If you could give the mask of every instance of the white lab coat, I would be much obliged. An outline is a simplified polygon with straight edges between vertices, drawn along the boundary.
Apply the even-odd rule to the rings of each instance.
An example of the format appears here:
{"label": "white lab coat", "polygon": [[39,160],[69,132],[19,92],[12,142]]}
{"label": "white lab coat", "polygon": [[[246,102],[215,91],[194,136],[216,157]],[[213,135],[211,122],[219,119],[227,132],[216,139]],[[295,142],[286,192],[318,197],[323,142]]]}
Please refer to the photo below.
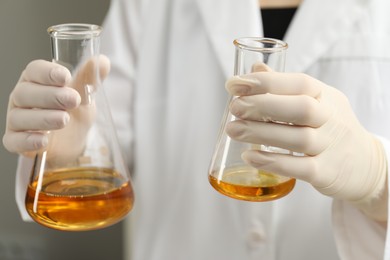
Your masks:
{"label": "white lab coat", "polygon": [[[287,260],[323,260],[344,259],[355,260],[384,259],[386,228],[370,220],[346,203],[335,201],[332,211],[332,199],[321,195],[308,184],[299,181],[291,194],[277,201],[264,203],[254,203],[238,201],[220,195],[207,182],[207,172],[227,98],[223,82],[232,75],[234,52],[232,40],[244,36],[260,36],[262,32],[257,0],[112,0],[112,5],[104,25],[105,30],[102,36],[102,53],[108,55],[112,63],[112,72],[105,84],[120,141],[123,145],[126,157],[132,165],[136,198],[135,206],[127,221],[129,227],[125,246],[128,260]],[[285,39],[289,45],[286,71],[307,73],[341,90],[348,95],[361,122],[372,132],[382,137],[387,153],[390,154],[390,121],[386,120],[390,112],[390,72],[389,29],[390,21],[386,12],[390,7],[388,0],[327,0],[305,0],[296,14]],[[21,177],[27,164],[20,162],[18,172],[20,187],[24,185]],[[18,188],[20,199],[23,197],[23,188]]]}

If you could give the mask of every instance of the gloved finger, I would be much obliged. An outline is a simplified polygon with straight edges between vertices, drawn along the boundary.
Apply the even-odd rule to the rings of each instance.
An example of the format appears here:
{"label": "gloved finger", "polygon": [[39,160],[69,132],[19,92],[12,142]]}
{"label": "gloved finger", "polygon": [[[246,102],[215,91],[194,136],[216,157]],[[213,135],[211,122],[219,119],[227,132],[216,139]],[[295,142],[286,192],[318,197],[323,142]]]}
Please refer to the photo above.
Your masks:
{"label": "gloved finger", "polygon": [[33,108],[56,109],[67,110],[65,109],[71,109],[77,107],[80,103],[81,98],[77,91],[71,88],[67,87],[59,87],[43,85],[29,82],[21,82],[14,90],[11,95],[12,107]]}
{"label": "gloved finger", "polygon": [[243,96],[233,99],[230,105],[230,110],[232,114],[241,119],[247,120],[268,122],[269,121],[273,121],[290,123],[296,125],[315,127],[319,127],[327,121],[330,115],[330,111],[320,102],[316,99],[305,95],[290,95],[286,96],[270,94],[260,94],[262,95]]}
{"label": "gloved finger", "polygon": [[89,95],[94,91],[96,86],[100,84],[100,81],[104,80],[108,74],[110,70],[110,62],[108,58],[101,54],[98,58],[94,58],[89,60],[84,64],[80,66],[79,70],[74,73],[73,79],[70,86],[78,91],[81,97],[81,104],[89,104],[90,100]]}
{"label": "gloved finger", "polygon": [[25,70],[22,73],[21,77],[19,81],[20,82],[26,81],[44,85],[57,86],[63,86],[67,84],[71,79],[71,75],[69,71],[64,67],[58,64],[51,62],[43,60],[34,60],[27,65]]}
{"label": "gloved finger", "polygon": [[252,72],[269,72],[274,71],[271,68],[264,63],[262,62],[255,62],[257,63],[253,64],[252,68]]}
{"label": "gloved finger", "polygon": [[277,123],[269,123],[254,121],[235,120],[227,124],[226,133],[232,138],[238,141],[256,144],[262,144],[268,146],[274,146],[295,152],[302,153],[309,155],[316,155],[320,153],[326,148],[330,141],[326,135],[320,137],[318,136],[319,132],[310,127],[299,126]]}
{"label": "gloved finger", "polygon": [[70,119],[69,114],[65,111],[59,110],[37,109],[20,109],[16,108],[9,111],[8,124],[8,129],[12,131],[49,130],[61,129],[68,123]]}
{"label": "gloved finger", "polygon": [[17,153],[27,153],[31,151],[36,151],[42,148],[47,146],[48,142],[48,138],[46,134],[41,132],[16,132],[8,131],[3,137],[3,144],[6,149],[10,152]]}
{"label": "gloved finger", "polygon": [[273,153],[254,150],[250,150],[243,152],[242,159],[247,163],[256,168],[288,177],[294,178],[308,182],[315,185],[318,173],[318,166],[314,157],[306,156],[297,156],[282,154]]}
{"label": "gloved finger", "polygon": [[304,74],[298,73],[261,72],[256,72],[240,76],[234,76],[227,80],[225,87],[232,96],[237,96],[261,94],[268,93],[282,95],[307,95],[316,98],[320,96],[322,87],[322,83]]}

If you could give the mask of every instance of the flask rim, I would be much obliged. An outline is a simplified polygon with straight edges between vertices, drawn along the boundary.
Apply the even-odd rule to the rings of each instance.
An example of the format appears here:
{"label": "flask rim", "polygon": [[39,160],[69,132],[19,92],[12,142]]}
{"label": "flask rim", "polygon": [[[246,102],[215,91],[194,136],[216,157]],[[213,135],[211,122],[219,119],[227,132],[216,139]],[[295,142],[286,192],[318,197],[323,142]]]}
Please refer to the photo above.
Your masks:
{"label": "flask rim", "polygon": [[64,23],[66,24],[61,24],[50,26],[47,30],[48,34],[53,38],[64,39],[77,39],[94,38],[99,36],[102,30],[102,27],[98,25],[93,24],[79,23]]}
{"label": "flask rim", "polygon": [[237,48],[252,51],[257,51],[265,53],[270,53],[283,51],[287,50],[288,46],[289,45],[285,42],[281,40],[273,38],[261,37],[242,37],[244,38],[239,38],[234,40],[233,43],[236,47]]}

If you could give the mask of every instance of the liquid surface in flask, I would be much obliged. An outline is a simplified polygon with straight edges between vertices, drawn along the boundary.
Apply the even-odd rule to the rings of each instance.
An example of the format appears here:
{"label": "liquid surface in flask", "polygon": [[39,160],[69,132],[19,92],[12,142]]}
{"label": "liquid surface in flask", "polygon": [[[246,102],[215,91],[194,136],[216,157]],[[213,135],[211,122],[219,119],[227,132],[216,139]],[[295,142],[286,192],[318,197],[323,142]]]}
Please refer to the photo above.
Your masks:
{"label": "liquid surface in flask", "polygon": [[118,222],[132,209],[134,201],[134,196],[131,184],[128,180],[124,180],[122,176],[111,169],[93,167],[88,168],[60,169],[46,174],[41,185],[38,181],[32,182],[28,187],[26,198],[26,208],[31,217],[37,222],[45,226],[59,230],[78,231],[92,230],[109,226]]}
{"label": "liquid surface in flask", "polygon": [[295,185],[295,179],[291,179],[265,172],[265,171],[255,169],[247,167],[239,167],[237,168],[225,169],[225,171],[221,178],[215,177],[218,176],[217,172],[209,174],[209,182],[217,191],[229,197],[241,200],[263,202],[277,199],[283,197],[292,191]]}

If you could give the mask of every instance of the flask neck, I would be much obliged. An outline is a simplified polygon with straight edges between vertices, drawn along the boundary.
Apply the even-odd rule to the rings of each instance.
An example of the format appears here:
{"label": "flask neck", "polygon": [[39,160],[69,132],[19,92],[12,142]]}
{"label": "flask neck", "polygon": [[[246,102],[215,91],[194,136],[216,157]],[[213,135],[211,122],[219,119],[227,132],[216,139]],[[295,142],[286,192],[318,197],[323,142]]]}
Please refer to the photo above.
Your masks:
{"label": "flask neck", "polygon": [[48,28],[48,32],[51,40],[51,54],[53,62],[55,62],[64,66],[69,69],[72,74],[79,67],[87,61],[99,55],[99,51],[101,27],[96,25],[86,24],[60,24]]}

